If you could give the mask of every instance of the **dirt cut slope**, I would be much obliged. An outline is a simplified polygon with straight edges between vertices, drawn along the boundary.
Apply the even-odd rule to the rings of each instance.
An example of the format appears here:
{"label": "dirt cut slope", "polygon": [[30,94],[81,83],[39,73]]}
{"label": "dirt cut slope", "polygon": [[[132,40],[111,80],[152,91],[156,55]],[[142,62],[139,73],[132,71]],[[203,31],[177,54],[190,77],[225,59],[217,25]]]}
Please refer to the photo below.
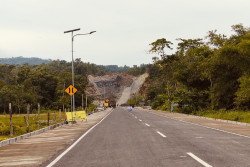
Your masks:
{"label": "dirt cut slope", "polygon": [[116,100],[118,104],[122,104],[127,102],[127,101],[131,96],[134,93],[138,92],[145,80],[148,76],[148,74],[144,74],[138,77],[133,76],[126,74],[119,74],[115,73],[117,74],[112,74],[101,76],[88,76],[89,84],[87,91],[88,94],[94,96],[96,101],[104,101],[105,99]]}

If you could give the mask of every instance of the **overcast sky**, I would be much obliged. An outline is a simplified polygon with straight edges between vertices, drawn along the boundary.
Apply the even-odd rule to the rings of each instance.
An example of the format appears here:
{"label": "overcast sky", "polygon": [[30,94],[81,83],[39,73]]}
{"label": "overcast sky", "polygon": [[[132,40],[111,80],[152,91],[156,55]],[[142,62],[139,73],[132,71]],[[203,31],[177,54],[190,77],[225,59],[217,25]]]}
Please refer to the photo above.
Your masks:
{"label": "overcast sky", "polygon": [[245,26],[250,27],[250,0],[122,0],[21,0],[1,0],[0,11],[0,58],[24,56],[25,57],[36,57],[55,60],[57,59],[71,61],[71,43],[70,34],[63,34],[64,31],[78,28],[82,29],[76,33],[85,33],[96,30],[97,32],[91,35],[75,37],[74,44],[74,58],[80,58],[85,62],[107,65],[113,64],[121,66],[126,65],[132,66],[133,64],[152,63],[152,55],[147,53],[150,43],[160,38],[165,38],[177,44],[176,38],[203,38],[209,30],[217,29],[219,33],[223,33],[227,35],[231,34],[231,26],[235,24],[241,23]]}

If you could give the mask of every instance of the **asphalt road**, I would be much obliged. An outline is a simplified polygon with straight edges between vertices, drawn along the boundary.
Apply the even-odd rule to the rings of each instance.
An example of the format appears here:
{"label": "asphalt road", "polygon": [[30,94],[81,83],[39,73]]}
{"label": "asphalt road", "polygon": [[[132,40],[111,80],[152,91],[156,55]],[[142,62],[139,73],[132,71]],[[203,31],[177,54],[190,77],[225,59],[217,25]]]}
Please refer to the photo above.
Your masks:
{"label": "asphalt road", "polygon": [[228,133],[214,129],[204,127],[168,118],[136,109],[130,112],[123,108],[117,108],[99,124],[84,134],[81,139],[75,146],[68,150],[58,157],[48,166],[61,167],[67,167],[71,166],[78,167],[160,167],[164,166],[171,167],[200,167],[204,166],[209,167],[245,167],[250,166],[250,138]]}

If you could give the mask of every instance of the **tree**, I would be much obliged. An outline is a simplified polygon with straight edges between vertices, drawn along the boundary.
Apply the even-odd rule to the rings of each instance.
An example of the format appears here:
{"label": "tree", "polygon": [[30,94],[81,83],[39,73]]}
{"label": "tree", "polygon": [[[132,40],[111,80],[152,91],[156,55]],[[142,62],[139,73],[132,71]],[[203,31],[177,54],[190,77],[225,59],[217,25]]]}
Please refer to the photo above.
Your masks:
{"label": "tree", "polygon": [[204,43],[201,38],[195,39],[185,39],[179,38],[176,40],[182,41],[178,43],[177,52],[177,54],[182,55],[183,55],[186,53],[184,52],[191,48],[196,48],[201,46],[205,44]]}
{"label": "tree", "polygon": [[213,31],[209,31],[207,36],[205,37],[210,40],[206,43],[209,45],[211,45],[215,47],[215,48],[219,48],[225,45],[227,40],[226,35],[222,34],[216,34],[217,30],[211,30]]}
{"label": "tree", "polygon": [[165,49],[167,49],[165,48],[172,49],[171,46],[173,43],[170,41],[168,41],[164,38],[160,39],[158,39],[154,42],[151,43],[150,46],[151,44],[151,49],[148,51],[151,53],[155,53],[161,56],[161,58],[165,57],[166,56],[165,51],[166,53]]}
{"label": "tree", "polygon": [[178,38],[179,42],[175,54],[165,56],[165,47],[160,43],[164,43],[164,40],[158,40],[150,44],[152,47],[150,52],[160,54],[162,59],[154,59],[152,71],[149,70],[149,78],[146,83],[151,84],[148,88],[147,98],[149,99],[154,107],[161,108],[165,108],[171,102],[180,103],[178,104],[188,103],[192,110],[198,110],[206,108],[220,109],[222,108],[231,109],[237,106],[249,108],[249,99],[245,92],[248,92],[248,81],[250,74],[250,29],[240,24],[232,26],[232,28],[235,33],[228,38],[223,34],[217,34],[217,30],[209,31],[207,36],[208,42],[204,42],[202,38],[192,39],[186,39]]}
{"label": "tree", "polygon": [[235,104],[239,106],[246,106],[249,110],[250,108],[250,76],[245,75],[241,77],[237,80],[240,82],[239,88],[235,94],[236,96],[235,100]]}

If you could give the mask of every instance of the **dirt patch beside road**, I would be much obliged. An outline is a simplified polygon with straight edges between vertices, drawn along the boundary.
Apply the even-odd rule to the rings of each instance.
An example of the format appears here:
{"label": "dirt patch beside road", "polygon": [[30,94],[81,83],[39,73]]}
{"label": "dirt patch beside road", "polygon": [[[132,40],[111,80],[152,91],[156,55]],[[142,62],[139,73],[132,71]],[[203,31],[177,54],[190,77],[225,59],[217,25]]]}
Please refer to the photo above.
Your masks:
{"label": "dirt patch beside road", "polygon": [[178,113],[172,113],[164,111],[156,110],[152,110],[142,109],[142,110],[165,116],[171,118],[188,122],[204,126],[212,128],[214,128],[225,131],[242,135],[250,137],[250,124],[246,124],[242,123],[237,124],[237,122],[231,123],[233,122],[229,122],[222,120],[218,120],[207,118],[190,115]]}
{"label": "dirt patch beside road", "polygon": [[65,125],[49,131],[33,136],[27,138],[18,142],[6,146],[0,147],[0,167],[38,167],[44,162],[48,160],[59,152],[63,150],[68,146],[72,144],[77,138],[98,122],[107,114],[111,111],[108,108],[107,110],[93,114],[88,116],[88,121],[79,122],[75,124],[71,124]]}

